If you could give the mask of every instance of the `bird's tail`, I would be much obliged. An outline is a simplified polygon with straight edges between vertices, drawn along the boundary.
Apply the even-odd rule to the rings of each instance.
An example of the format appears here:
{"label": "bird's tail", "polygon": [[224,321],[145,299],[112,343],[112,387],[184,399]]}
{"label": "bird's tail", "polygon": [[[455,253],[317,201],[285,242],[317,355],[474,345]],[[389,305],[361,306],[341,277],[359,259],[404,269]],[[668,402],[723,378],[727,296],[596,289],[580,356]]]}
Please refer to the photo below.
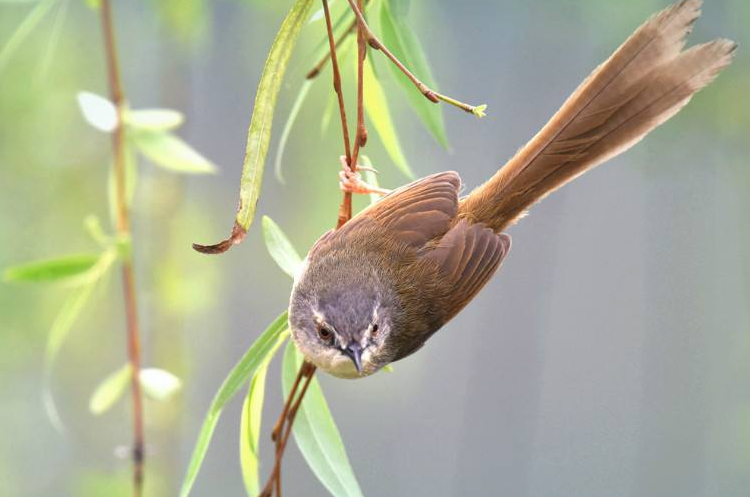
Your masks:
{"label": "bird's tail", "polygon": [[685,39],[700,12],[701,0],[683,0],[654,15],[640,27],[602,64],[581,84],[546,125],[511,159],[491,178],[461,201],[459,216],[474,222],[482,222],[499,232],[521,217],[529,206],[582,173],[630,148],[652,130],[678,112],[698,90],[709,84],[723,68],[730,64],[736,44],[730,40],[719,39],[684,50]]}

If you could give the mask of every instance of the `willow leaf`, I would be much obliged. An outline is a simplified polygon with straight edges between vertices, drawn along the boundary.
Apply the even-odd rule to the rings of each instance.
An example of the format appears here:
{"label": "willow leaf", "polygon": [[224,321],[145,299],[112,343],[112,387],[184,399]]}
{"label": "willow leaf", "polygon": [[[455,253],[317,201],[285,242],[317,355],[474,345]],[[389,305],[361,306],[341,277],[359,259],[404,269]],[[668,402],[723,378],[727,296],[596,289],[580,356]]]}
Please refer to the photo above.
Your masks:
{"label": "willow leaf", "polygon": [[184,121],[184,115],[178,111],[170,109],[165,109],[156,108],[150,109],[127,110],[124,114],[123,119],[126,125],[136,129],[155,131],[161,131],[174,129],[180,126]]}
{"label": "willow leaf", "polygon": [[45,356],[45,370],[50,371],[60,347],[64,341],[73,325],[90,296],[95,286],[93,282],[72,290],[64,302],[57,316],[52,324],[46,347]]}
{"label": "willow leaf", "polygon": [[217,172],[216,166],[198,152],[187,143],[171,133],[164,131],[139,131],[132,133],[133,142],[140,152],[151,160],[154,164],[176,172],[201,174]]}
{"label": "willow leaf", "polygon": [[43,0],[36,4],[34,7],[19,25],[13,33],[0,51],[0,72],[19,47],[37,26],[57,0]]}
{"label": "willow leaf", "polygon": [[[312,471],[334,497],[362,497],[362,493],[348,459],[342,439],[333,419],[317,379],[313,377],[299,409],[293,428],[294,438],[300,450]],[[285,350],[282,376],[284,392],[286,397],[303,362],[303,358],[291,341]]]}
{"label": "willow leaf", "polygon": [[104,132],[111,132],[117,127],[118,119],[117,110],[114,104],[110,100],[106,98],[91,92],[82,91],[77,94],[77,100],[82,114],[86,121],[93,127]]}
{"label": "willow leaf", "polygon": [[277,148],[274,171],[277,179],[280,183],[285,184],[282,172],[283,157],[286,146],[292,127],[296,120],[303,103],[306,99],[312,84],[311,80],[306,79],[299,91],[282,131]]}
{"label": "willow leaf", "polygon": [[[385,0],[380,11],[381,32],[384,44],[418,77],[429,87],[434,89],[435,85],[430,68],[423,50],[421,44],[404,17],[404,13],[399,13],[396,6],[401,3],[390,0]],[[408,78],[394,64],[389,64],[393,75],[398,83],[402,88],[410,105],[436,140],[445,148],[449,147],[441,106],[427,100]]]}
{"label": "willow leaf", "polygon": [[260,434],[261,418],[264,400],[266,376],[268,365],[278,349],[289,336],[285,333],[280,336],[272,351],[268,353],[265,361],[256,371],[251,379],[247,395],[243,404],[240,426],[240,461],[244,483],[249,497],[256,497],[259,493],[259,462],[258,443]]}
{"label": "willow leaf", "polygon": [[279,338],[287,328],[287,312],[285,311],[271,324],[251,346],[227,376],[214,397],[202,425],[180,492],[180,497],[188,497],[204,458],[217,423],[225,405],[239,390],[274,349]]}
{"label": "willow leaf", "polygon": [[57,281],[81,275],[85,273],[93,267],[100,258],[100,254],[79,254],[65,256],[44,260],[31,262],[13,266],[6,269],[4,273],[4,281],[9,282],[40,282]]}
{"label": "willow leaf", "polygon": [[159,401],[166,401],[176,394],[182,387],[182,382],[179,377],[168,371],[158,368],[146,368],[140,370],[138,378],[144,393],[150,398]]}
{"label": "willow leaf", "polygon": [[97,386],[89,401],[89,409],[92,414],[96,415],[100,415],[108,410],[121,398],[129,383],[131,369],[129,364],[126,364],[109,375]]}
{"label": "willow leaf", "polygon": [[364,63],[364,104],[365,110],[371,121],[389,156],[396,166],[409,178],[415,178],[411,170],[403,153],[391,116],[387,99],[383,90],[372,69],[371,64],[367,58]]}
{"label": "willow leaf", "polygon": [[277,224],[269,216],[263,216],[262,223],[265,244],[269,253],[280,268],[293,279],[302,262],[302,260],[285,234]]}
{"label": "willow leaf", "polygon": [[254,107],[249,128],[248,137],[241,181],[240,198],[241,204],[236,217],[237,222],[246,232],[252,222],[260,192],[266,155],[272,127],[274,111],[279,89],[287,67],[291,53],[301,29],[305,22],[313,0],[297,0],[285,19],[273,43],[263,71],[256,95]]}

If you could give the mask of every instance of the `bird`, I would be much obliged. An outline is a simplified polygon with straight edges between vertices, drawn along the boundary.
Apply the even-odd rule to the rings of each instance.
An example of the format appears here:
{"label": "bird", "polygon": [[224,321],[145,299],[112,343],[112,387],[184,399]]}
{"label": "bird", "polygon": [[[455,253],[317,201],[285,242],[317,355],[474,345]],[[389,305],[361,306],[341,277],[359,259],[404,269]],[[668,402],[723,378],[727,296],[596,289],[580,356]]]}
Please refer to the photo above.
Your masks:
{"label": "bird", "polygon": [[[288,315],[292,339],[307,361],[335,377],[363,378],[419,350],[427,340],[470,302],[496,272],[511,250],[511,237],[503,231],[523,217],[529,207],[583,173],[632,147],[652,130],[676,114],[696,92],[710,83],[732,61],[737,45],[733,41],[720,38],[685,49],[686,38],[700,14],[701,0],[682,0],[649,17],[614,53],[585,79],[541,130],[488,180],[465,196],[459,196],[462,186],[459,174],[451,171],[429,175],[390,192],[357,214],[340,228],[326,232],[311,248],[293,282]],[[372,190],[350,168],[343,172],[342,189],[360,193]]]}

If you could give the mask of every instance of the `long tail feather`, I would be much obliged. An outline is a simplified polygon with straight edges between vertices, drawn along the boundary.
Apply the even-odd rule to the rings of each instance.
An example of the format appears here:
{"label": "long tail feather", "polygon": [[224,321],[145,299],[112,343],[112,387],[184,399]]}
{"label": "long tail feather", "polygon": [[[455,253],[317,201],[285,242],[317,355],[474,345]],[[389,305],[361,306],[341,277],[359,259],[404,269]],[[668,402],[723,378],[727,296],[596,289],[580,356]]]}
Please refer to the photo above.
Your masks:
{"label": "long tail feather", "polygon": [[685,39],[700,12],[700,0],[684,0],[654,15],[632,34],[618,50],[583,82],[539,133],[491,178],[462,201],[459,207],[459,217],[486,224],[496,231],[501,231],[524,214],[528,207],[577,176],[629,148],[639,141],[649,132],[678,112],[689,100],[693,94],[710,83],[723,68],[730,64],[736,44],[728,40],[720,39],[684,50]]}

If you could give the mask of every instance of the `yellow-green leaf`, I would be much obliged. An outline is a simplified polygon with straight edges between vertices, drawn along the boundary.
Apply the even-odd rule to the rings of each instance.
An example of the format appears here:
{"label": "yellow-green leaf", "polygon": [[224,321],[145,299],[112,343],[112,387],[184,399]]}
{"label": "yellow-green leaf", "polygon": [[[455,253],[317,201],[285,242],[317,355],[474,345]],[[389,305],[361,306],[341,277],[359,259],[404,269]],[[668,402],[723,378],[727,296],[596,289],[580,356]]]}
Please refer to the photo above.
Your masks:
{"label": "yellow-green leaf", "polygon": [[100,254],[79,254],[77,255],[70,255],[22,264],[6,268],[3,279],[7,282],[44,282],[64,280],[84,273],[92,268],[100,258]]}
{"label": "yellow-green leaf", "polygon": [[124,393],[129,383],[131,369],[129,364],[126,364],[109,375],[97,386],[92,395],[89,402],[89,409],[92,414],[99,415],[109,410]]}
{"label": "yellow-green leaf", "polygon": [[100,131],[109,132],[113,131],[117,126],[118,120],[116,107],[110,100],[90,92],[82,91],[78,93],[77,98],[83,116],[89,124]]}
{"label": "yellow-green leaf", "polygon": [[264,238],[267,250],[282,271],[294,278],[301,264],[302,260],[292,245],[288,238],[277,224],[269,216],[263,216],[262,223]]}
{"label": "yellow-green leaf", "polygon": [[127,110],[124,114],[123,118],[126,125],[138,130],[161,131],[170,130],[179,127],[184,121],[184,115],[176,110],[155,108],[157,109],[149,109]]}
{"label": "yellow-green leaf", "polygon": [[[376,188],[380,186],[377,178],[377,174],[370,170],[364,170],[364,178],[366,183]],[[372,168],[372,164],[368,156],[364,155],[361,155],[360,158],[361,165],[366,166]],[[383,196],[377,193],[370,193],[369,195],[371,204],[379,200]]]}
{"label": "yellow-green leaf", "polygon": [[185,142],[171,133],[160,131],[141,131],[132,133],[132,137],[137,149],[155,164],[172,171],[184,173],[213,173],[217,170],[216,166]]}
{"label": "yellow-green leaf", "polygon": [[236,217],[237,223],[247,232],[254,216],[257,202],[260,194],[265,160],[272,128],[274,111],[279,89],[285,73],[291,53],[300,31],[308,16],[313,0],[297,0],[283,22],[277,34],[264,67],[258,88],[248,133],[248,137],[241,181],[240,196],[241,204]]}
{"label": "yellow-green leaf", "polygon": [[273,350],[268,353],[265,361],[256,371],[250,381],[248,392],[243,404],[240,425],[240,461],[244,483],[249,497],[257,497],[260,490],[259,486],[259,460],[258,445],[264,399],[266,375],[269,363],[278,349],[289,336],[285,333],[280,336]]}
{"label": "yellow-green leaf", "polygon": [[57,0],[43,0],[36,4],[34,7],[18,26],[0,51],[0,72],[18,48],[37,26]]}
{"label": "yellow-green leaf", "polygon": [[[385,0],[380,11],[380,17],[382,37],[384,43],[393,53],[408,68],[430,88],[435,89],[435,84],[425,54],[419,41],[401,12],[397,12],[397,6],[402,3],[397,1],[395,6],[391,0]],[[408,78],[394,64],[389,64],[393,75],[404,91],[410,105],[436,140],[445,148],[449,147],[441,106],[427,100]]]}
{"label": "yellow-green leaf", "polygon": [[[334,497],[362,497],[362,493],[348,459],[342,439],[331,414],[317,379],[313,377],[299,409],[293,428],[294,438],[302,454],[315,475]],[[282,376],[285,398],[288,394],[290,389],[303,362],[303,357],[291,341],[287,347],[284,357]]]}
{"label": "yellow-green leaf", "polygon": [[159,401],[163,401],[167,400],[177,393],[182,388],[182,381],[176,376],[168,371],[157,368],[145,368],[140,370],[139,375],[139,381],[145,394],[152,399]]}
{"label": "yellow-green leaf", "polygon": [[281,336],[286,333],[288,323],[286,310],[269,326],[251,346],[227,376],[214,397],[202,425],[179,495],[181,497],[188,497],[204,458],[217,423],[225,405],[239,390],[276,347]]}
{"label": "yellow-green leaf", "polygon": [[284,151],[293,125],[306,98],[312,85],[312,81],[306,79],[302,85],[299,91],[285,123],[278,143],[274,169],[277,180],[284,185],[285,182],[282,171]]}
{"label": "yellow-green leaf", "polygon": [[364,61],[364,104],[365,110],[374,128],[381,140],[389,156],[396,166],[409,178],[415,178],[402,151],[401,145],[392,120],[387,98],[379,82],[375,76],[369,58]]}

